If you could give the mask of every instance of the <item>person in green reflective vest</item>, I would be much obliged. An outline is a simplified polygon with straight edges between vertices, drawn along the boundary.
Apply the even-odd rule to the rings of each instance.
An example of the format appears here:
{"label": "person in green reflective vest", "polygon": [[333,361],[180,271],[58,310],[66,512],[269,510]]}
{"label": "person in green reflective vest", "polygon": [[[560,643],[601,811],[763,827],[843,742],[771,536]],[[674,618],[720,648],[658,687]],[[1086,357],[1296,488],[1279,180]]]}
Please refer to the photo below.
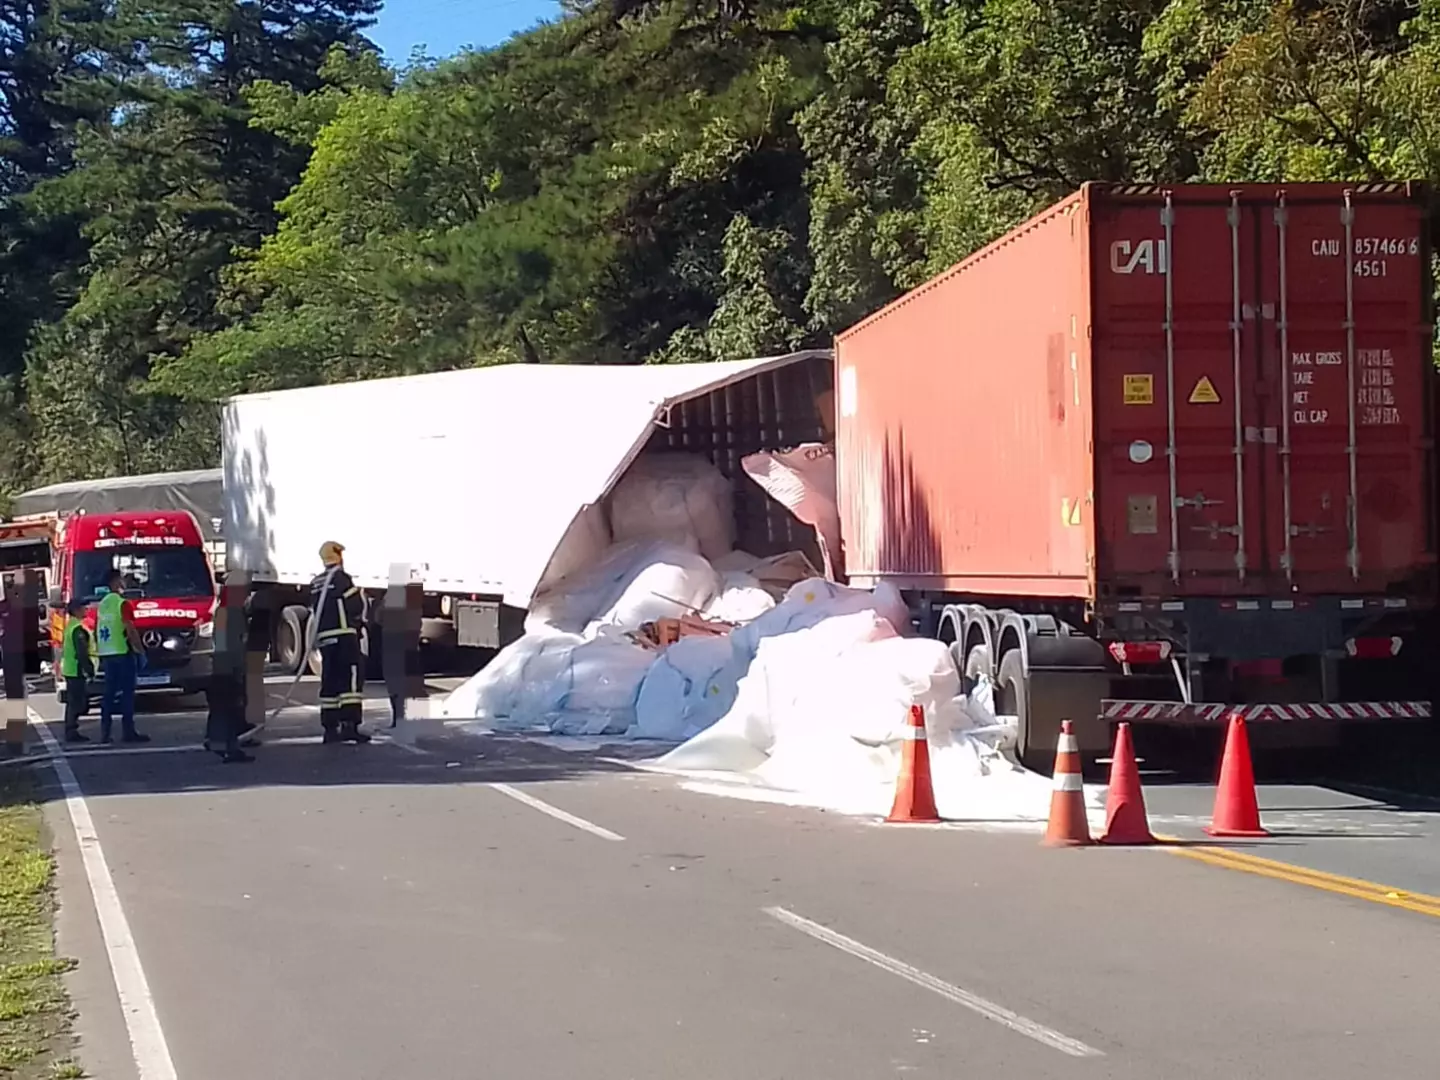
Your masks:
{"label": "person in green reflective vest", "polygon": [[64,719],[64,737],[67,742],[82,743],[90,741],[79,729],[80,720],[88,709],[88,687],[96,675],[90,647],[90,634],[81,620],[87,604],[83,598],[71,598],[67,606],[67,621],[63,632],[60,674],[65,680],[66,697]]}
{"label": "person in green reflective vest", "polygon": [[121,715],[122,741],[128,743],[146,743],[151,739],[135,730],[134,707],[137,672],[137,658],[144,648],[135,625],[133,605],[123,597],[124,579],[121,570],[113,569],[108,578],[108,592],[98,604],[96,622],[96,646],[104,681],[100,712],[101,743],[110,743],[113,714],[118,711]]}

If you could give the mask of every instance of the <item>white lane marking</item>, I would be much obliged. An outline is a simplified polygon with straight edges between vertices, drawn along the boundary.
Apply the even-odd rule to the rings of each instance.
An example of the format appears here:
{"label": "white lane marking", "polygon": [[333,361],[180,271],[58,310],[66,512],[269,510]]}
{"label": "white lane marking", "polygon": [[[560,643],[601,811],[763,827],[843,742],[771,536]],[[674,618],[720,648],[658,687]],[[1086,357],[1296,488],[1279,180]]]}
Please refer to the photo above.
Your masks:
{"label": "white lane marking", "polygon": [[59,747],[59,754],[72,759],[99,759],[115,757],[143,756],[203,751],[203,744],[182,744],[151,746],[108,746],[104,745]]}
{"label": "white lane marking", "polygon": [[961,988],[936,977],[779,906],[762,909],[771,917],[815,939],[913,983],[1035,1041],[1073,1057],[1102,1057],[1103,1052]]}
{"label": "white lane marking", "polygon": [[623,841],[625,837],[558,808],[507,784],[501,783],[491,783],[486,786],[547,815],[606,840],[615,841]]}
{"label": "white lane marking", "polygon": [[60,782],[90,888],[139,1080],[177,1080],[177,1075],[142,962],[82,790],[67,758],[43,718],[31,708],[27,716],[52,756],[51,763]]}

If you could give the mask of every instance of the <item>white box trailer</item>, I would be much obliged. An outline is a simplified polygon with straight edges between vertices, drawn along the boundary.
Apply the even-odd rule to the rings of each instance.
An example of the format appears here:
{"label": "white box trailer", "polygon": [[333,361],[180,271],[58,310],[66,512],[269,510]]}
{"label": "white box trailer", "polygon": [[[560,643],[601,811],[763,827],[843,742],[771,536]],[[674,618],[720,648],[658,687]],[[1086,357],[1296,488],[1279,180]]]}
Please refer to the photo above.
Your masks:
{"label": "white box trailer", "polygon": [[273,615],[273,655],[282,665],[300,665],[309,583],[321,569],[317,550],[326,539],[344,544],[346,569],[372,600],[388,586],[395,564],[408,564],[426,592],[425,642],[493,650],[520,634],[524,613],[573,529],[580,530],[637,456],[652,449],[704,453],[735,485],[736,531],[741,546],[759,556],[814,548],[814,535],[743,476],[742,456],[830,437],[833,370],[828,349],[776,357],[692,365],[600,366],[515,364],[239,396],[225,404],[222,435],[224,524],[229,573],[243,572]]}

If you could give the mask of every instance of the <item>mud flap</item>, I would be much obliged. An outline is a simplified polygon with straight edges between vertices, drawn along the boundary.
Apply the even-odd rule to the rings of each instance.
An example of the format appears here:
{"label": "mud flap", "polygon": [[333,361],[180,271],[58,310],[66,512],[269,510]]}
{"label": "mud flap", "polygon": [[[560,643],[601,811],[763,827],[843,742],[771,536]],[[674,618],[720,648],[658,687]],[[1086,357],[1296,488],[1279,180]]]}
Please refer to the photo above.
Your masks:
{"label": "mud flap", "polygon": [[1030,711],[1028,729],[1021,747],[1022,762],[1032,769],[1041,768],[1048,775],[1053,769],[1054,754],[1062,719],[1071,719],[1082,757],[1089,759],[1105,756],[1110,748],[1109,724],[1100,715],[1100,703],[1109,693],[1111,674],[1104,668],[1050,667],[1031,667],[1029,679]]}

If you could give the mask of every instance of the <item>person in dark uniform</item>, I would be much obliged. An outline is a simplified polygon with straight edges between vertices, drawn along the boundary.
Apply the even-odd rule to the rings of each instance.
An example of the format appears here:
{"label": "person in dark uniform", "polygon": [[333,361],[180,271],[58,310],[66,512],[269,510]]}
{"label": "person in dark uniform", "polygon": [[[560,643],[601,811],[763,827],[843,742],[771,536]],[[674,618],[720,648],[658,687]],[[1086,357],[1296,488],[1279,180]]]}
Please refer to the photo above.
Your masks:
{"label": "person in dark uniform", "polygon": [[[406,719],[406,701],[425,697],[425,689],[420,643],[422,624],[423,589],[419,583],[403,581],[392,567],[392,579],[384,600],[379,625],[383,672],[392,713],[391,727],[395,728],[401,720]],[[372,650],[376,647],[372,639]]]}
{"label": "person in dark uniform", "polygon": [[320,547],[320,558],[327,569],[312,581],[311,623],[315,628],[315,644],[321,655],[320,704],[324,743],[370,743],[371,735],[360,731],[363,706],[362,654],[360,645],[365,603],[360,591],[343,567],[343,545],[328,540]]}
{"label": "person in dark uniform", "polygon": [[247,729],[246,718],[245,644],[246,632],[244,585],[227,582],[221,592],[221,599],[214,616],[214,650],[212,676],[207,695],[209,709],[204,747],[218,754],[224,763],[249,763],[255,759],[241,749],[240,742]]}
{"label": "person in dark uniform", "polygon": [[245,605],[247,627],[245,644],[246,654],[246,721],[241,733],[241,746],[255,746],[259,744],[254,733],[264,726],[267,701],[264,677],[266,660],[271,647],[271,621],[270,592],[266,590],[250,590]]}

